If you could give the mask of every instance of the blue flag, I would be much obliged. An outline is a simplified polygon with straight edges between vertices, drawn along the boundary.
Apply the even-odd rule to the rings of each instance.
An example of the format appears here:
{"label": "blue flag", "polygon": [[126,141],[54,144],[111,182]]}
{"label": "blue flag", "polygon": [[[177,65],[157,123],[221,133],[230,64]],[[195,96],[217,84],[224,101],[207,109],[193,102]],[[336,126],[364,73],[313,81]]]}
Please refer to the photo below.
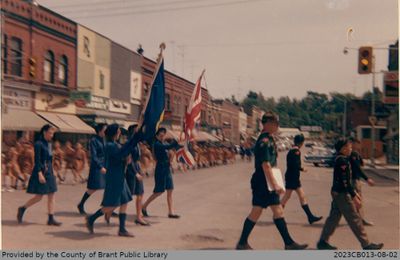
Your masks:
{"label": "blue flag", "polygon": [[160,124],[163,120],[165,105],[165,86],[164,67],[164,63],[163,58],[159,64],[158,68],[155,72],[155,76],[153,82],[144,114],[142,126],[142,130],[144,139],[150,143],[151,143]]}

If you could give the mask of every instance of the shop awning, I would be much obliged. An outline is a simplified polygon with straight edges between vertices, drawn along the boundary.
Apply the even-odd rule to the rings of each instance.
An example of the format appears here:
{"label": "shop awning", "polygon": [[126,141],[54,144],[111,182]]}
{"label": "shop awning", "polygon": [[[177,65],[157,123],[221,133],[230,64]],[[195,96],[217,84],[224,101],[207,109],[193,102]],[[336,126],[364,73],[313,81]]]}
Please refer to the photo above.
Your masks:
{"label": "shop awning", "polygon": [[49,123],[31,111],[23,110],[7,109],[7,113],[2,113],[2,130],[15,131],[39,131],[43,125]]}
{"label": "shop awning", "polygon": [[202,131],[196,131],[198,132],[194,133],[194,139],[197,141],[201,142],[208,141],[215,142],[219,142],[219,140],[215,137],[212,135],[206,132]]}
{"label": "shop awning", "polygon": [[70,133],[71,133],[94,134],[95,132],[93,128],[88,125],[76,116],[75,115],[65,114],[46,112],[37,112],[40,116],[54,125],[58,128],[59,128],[61,132]]}

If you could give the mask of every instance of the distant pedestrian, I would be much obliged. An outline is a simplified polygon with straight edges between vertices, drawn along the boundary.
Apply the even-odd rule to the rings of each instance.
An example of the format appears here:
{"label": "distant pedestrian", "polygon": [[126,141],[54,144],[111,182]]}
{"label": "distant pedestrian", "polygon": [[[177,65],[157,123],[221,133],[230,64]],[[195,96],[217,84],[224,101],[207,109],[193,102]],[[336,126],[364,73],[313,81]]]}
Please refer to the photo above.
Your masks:
{"label": "distant pedestrian", "polygon": [[301,152],[300,150],[304,143],[304,135],[296,135],[294,138],[294,146],[290,150],[287,155],[287,170],[285,176],[286,185],[286,190],[285,194],[282,199],[281,203],[284,208],[286,204],[290,198],[293,191],[296,191],[300,201],[301,206],[306,214],[308,219],[309,225],[322,219],[322,217],[318,217],[313,215],[306,200],[305,194],[300,181],[300,172],[306,170],[302,167],[301,158]]}
{"label": "distant pedestrian", "polygon": [[330,213],[326,221],[321,234],[319,242],[317,244],[317,249],[332,250],[336,250],[336,247],[329,244],[329,239],[333,234],[340,221],[343,214],[348,224],[364,250],[378,250],[383,247],[383,243],[376,244],[374,243],[370,243],[360,216],[356,210],[361,207],[361,199],[358,193],[354,189],[351,183],[352,176],[349,160],[352,150],[352,143],[347,139],[341,138],[335,143],[335,148],[338,154],[335,160],[333,179],[333,184],[331,190],[332,200]]}
{"label": "distant pedestrian", "polygon": [[54,174],[61,184],[62,183],[64,182],[64,178],[61,172],[64,159],[64,153],[62,149],[61,148],[60,142],[56,141],[55,140],[53,147],[53,168]]}
{"label": "distant pedestrian", "polygon": [[65,166],[63,179],[66,179],[67,173],[67,171],[70,171],[72,173],[74,180],[74,185],[76,182],[76,176],[74,164],[75,158],[75,150],[73,147],[71,142],[70,141],[66,141],[64,149],[64,156]]}
{"label": "distant pedestrian", "polygon": [[36,141],[34,146],[35,154],[35,162],[33,171],[27,189],[27,193],[34,194],[34,197],[24,204],[24,206],[18,208],[17,219],[18,223],[22,223],[25,211],[31,206],[37,203],[42,199],[43,195],[48,195],[48,219],[47,224],[50,225],[59,226],[62,224],[54,219],[55,193],[57,189],[56,179],[53,172],[52,163],[52,147],[51,142],[56,128],[46,123],[42,128],[40,132],[40,139]]}
{"label": "distant pedestrian", "polygon": [[99,190],[104,190],[105,186],[105,175],[107,171],[105,167],[105,132],[108,124],[98,123],[95,128],[96,134],[90,140],[89,146],[90,156],[90,166],[87,187],[87,189],[77,207],[80,214],[86,215],[84,206],[88,198],[94,193]]}
{"label": "distant pedestrian", "polygon": [[[236,247],[239,250],[247,250],[252,249],[248,242],[248,238],[264,209],[270,207],[273,213],[273,221],[281,236],[284,242],[286,250],[299,250],[307,248],[308,244],[298,244],[290,236],[283,214],[283,209],[280,203],[279,194],[283,193],[284,189],[278,185],[276,180],[272,173],[272,169],[277,166],[277,151],[275,142],[273,136],[273,134],[277,132],[279,124],[278,117],[272,113],[265,113],[262,118],[263,130],[258,139],[255,146],[255,171],[251,179],[251,185],[253,196],[252,203],[253,207],[250,213],[244,223],[240,239]],[[268,183],[273,190],[272,191],[268,189]]]}
{"label": "distant pedestrian", "polygon": [[78,141],[75,146],[74,168],[75,178],[75,182],[78,182],[83,183],[87,180],[83,177],[82,173],[84,169],[87,164],[87,155],[83,148],[83,147]]}

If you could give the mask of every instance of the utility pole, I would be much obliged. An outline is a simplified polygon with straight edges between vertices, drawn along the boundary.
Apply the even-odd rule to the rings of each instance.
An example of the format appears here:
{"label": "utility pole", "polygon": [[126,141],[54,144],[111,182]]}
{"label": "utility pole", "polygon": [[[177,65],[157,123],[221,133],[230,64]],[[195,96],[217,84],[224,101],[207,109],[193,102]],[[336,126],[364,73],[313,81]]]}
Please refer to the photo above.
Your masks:
{"label": "utility pole", "polygon": [[375,73],[376,75],[375,66],[375,55],[373,55],[372,58],[372,87],[371,114],[371,133],[372,148],[371,153],[371,165],[374,169],[375,165],[375,145],[376,147],[375,140],[375,126],[376,122],[375,113]]}

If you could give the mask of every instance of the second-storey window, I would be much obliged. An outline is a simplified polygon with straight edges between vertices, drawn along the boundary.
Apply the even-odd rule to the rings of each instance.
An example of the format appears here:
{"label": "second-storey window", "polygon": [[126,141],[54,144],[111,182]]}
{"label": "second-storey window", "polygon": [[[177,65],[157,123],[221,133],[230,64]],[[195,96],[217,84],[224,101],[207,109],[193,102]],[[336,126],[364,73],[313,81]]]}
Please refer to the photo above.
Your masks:
{"label": "second-storey window", "polygon": [[14,37],[11,38],[10,47],[10,55],[9,60],[11,65],[11,69],[10,73],[13,75],[18,76],[22,76],[22,40],[18,38]]}
{"label": "second-storey window", "polygon": [[53,52],[49,51],[48,51],[45,56],[44,63],[44,80],[51,83],[54,83],[54,56]]}

